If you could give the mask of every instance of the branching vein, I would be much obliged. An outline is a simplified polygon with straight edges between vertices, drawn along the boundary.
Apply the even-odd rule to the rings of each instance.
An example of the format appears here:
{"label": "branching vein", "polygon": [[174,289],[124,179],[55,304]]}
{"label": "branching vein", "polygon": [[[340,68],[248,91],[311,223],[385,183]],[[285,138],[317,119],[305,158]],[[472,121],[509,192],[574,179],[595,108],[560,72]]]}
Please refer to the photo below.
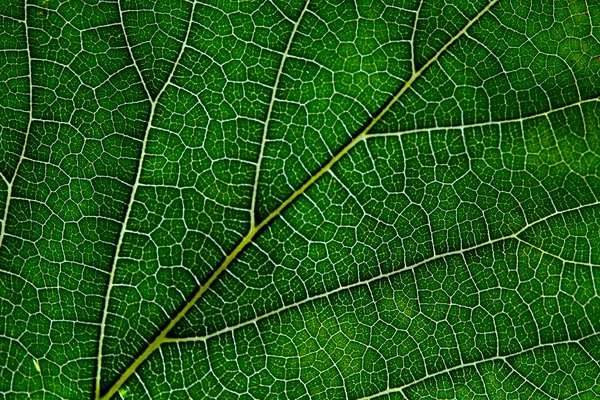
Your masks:
{"label": "branching vein", "polygon": [[[429,60],[417,71],[413,74],[387,103],[358,134],[325,164],[308,180],[294,192],[263,220],[257,224],[253,224],[246,235],[224,260],[221,264],[176,315],[169,322],[149,345],[135,360],[104,395],[101,400],[109,400],[148,357],[164,343],[169,341],[168,334],[187,314],[197,302],[219,277],[253,240],[270,222],[279,217],[281,213],[327,172],[354,147],[365,139],[376,124],[382,118],[425,71],[438,60],[441,55],[454,43],[474,24],[494,6],[500,0],[492,0]],[[255,180],[259,179],[257,174]],[[265,137],[263,132],[263,142]]]}

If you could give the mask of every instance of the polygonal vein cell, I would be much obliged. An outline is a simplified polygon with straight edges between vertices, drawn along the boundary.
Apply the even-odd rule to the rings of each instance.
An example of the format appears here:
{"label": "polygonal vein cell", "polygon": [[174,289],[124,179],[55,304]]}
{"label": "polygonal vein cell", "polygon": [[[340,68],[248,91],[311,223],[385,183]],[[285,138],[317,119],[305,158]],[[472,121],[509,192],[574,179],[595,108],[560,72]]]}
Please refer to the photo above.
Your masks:
{"label": "polygonal vein cell", "polygon": [[[419,77],[461,36],[497,2],[493,1],[488,4],[453,37],[424,65],[417,71],[410,78],[375,116],[347,145],[342,148],[325,164],[276,208],[257,225],[251,227],[249,231],[215,271],[178,313],[170,320],[166,326],[146,349],[129,367],[126,371],[107,392],[104,397],[111,397],[145,359],[153,353],[166,339],[168,334],[188,312],[217,279],[239,255],[248,244],[252,243],[257,233],[273,220],[278,217],[283,210],[300,196],[356,145],[364,140],[371,129],[379,120],[398,100],[413,83]],[[304,8],[301,12],[301,17],[304,13]],[[294,32],[298,25],[294,25]],[[257,174],[255,182],[259,179]],[[265,137],[263,131],[263,142]]]}

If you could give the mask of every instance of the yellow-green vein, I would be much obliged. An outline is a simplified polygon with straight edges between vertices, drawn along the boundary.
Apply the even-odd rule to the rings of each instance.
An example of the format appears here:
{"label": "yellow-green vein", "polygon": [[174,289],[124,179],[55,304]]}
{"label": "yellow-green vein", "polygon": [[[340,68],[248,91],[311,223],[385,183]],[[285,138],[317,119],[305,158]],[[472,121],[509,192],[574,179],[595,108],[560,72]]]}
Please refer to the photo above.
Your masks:
{"label": "yellow-green vein", "polygon": [[278,217],[283,211],[310,187],[322,176],[326,173],[343,157],[360,142],[364,140],[376,124],[392,107],[423,73],[454,43],[474,24],[494,6],[499,0],[492,0],[430,59],[418,71],[414,72],[404,84],[359,133],[325,164],[308,180],[294,192],[263,220],[257,225],[251,226],[249,231],[234,249],[226,257],[221,264],[195,293],[180,311],[169,322],[149,345],[135,360],[111,387],[101,399],[106,400],[110,399],[149,356],[164,343],[168,341],[167,335],[187,314],[197,302],[219,277],[253,240],[256,235],[272,221]]}

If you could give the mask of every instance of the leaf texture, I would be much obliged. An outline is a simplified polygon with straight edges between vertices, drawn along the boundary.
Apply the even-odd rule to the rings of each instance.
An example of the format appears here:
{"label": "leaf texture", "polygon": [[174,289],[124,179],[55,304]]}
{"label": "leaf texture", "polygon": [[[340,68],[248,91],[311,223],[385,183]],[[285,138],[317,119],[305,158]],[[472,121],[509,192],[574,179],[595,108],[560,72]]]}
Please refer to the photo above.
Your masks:
{"label": "leaf texture", "polygon": [[234,1],[9,1],[0,13],[0,184],[0,397],[57,399],[300,398],[362,399],[479,398],[593,399],[600,393],[600,5],[587,0],[519,1],[508,0]]}

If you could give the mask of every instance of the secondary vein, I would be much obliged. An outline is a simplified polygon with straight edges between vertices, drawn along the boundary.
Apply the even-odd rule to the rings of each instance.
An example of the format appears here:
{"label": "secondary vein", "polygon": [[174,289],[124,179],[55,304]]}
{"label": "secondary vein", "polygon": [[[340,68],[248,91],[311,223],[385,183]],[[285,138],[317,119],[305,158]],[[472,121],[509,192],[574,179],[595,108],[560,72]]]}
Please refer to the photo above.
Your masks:
{"label": "secondary vein", "polygon": [[242,252],[258,233],[277,217],[292,203],[300,196],[356,145],[364,140],[375,125],[392,107],[422,74],[434,63],[438,60],[441,55],[500,0],[492,0],[430,59],[418,71],[414,72],[411,76],[389,101],[379,110],[368,124],[348,143],[299,188],[295,191],[262,221],[257,225],[252,223],[248,233],[230,253],[219,266],[178,313],[161,331],[145,350],[135,360],[111,387],[108,391],[100,400],[108,400],[112,397],[137,369],[162,343],[169,342],[168,334],[177,324],[192,308],[213,283]]}
{"label": "secondary vein", "polygon": [[276,99],[276,95],[283,69],[290,50],[299,25],[308,7],[309,0],[306,0],[297,20],[294,25],[285,50],[282,56],[273,87],[264,125],[263,130],[260,149],[258,159],[256,166],[250,214],[251,228],[256,226],[255,220],[257,196],[260,174],[264,152],[266,145],[266,140],[274,105]]}
{"label": "secondary vein", "polygon": [[28,121],[24,141],[14,173],[10,181],[4,176],[2,180],[7,184],[7,198],[5,207],[2,218],[2,226],[0,230],[0,248],[2,245],[5,237],[8,213],[13,197],[13,193],[14,183],[18,175],[20,168],[25,157],[25,152],[29,139],[33,118],[33,95],[32,72],[32,60],[30,48],[30,42],[28,24],[28,16],[27,3],[25,9],[25,14],[23,22],[25,27],[26,43],[26,49],[28,69],[29,85],[28,102],[29,100]]}
{"label": "secondary vein", "polygon": [[[101,387],[102,357],[102,350],[104,342],[110,299],[116,273],[116,267],[124,240],[127,222],[129,220],[138,189],[140,185],[141,174],[147,152],[148,141],[149,133],[151,129],[156,107],[160,99],[166,88],[170,83],[174,72],[179,63],[191,29],[193,16],[195,8],[195,5],[191,12],[188,25],[183,42],[181,50],[163,86],[154,100],[150,91],[145,82],[140,69],[131,51],[131,47],[122,20],[124,38],[131,58],[134,66],[143,85],[148,100],[151,106],[147,124],[143,139],[140,160],[136,170],[135,179],[127,208],[125,217],[120,230],[117,244],[109,277],[109,281],[103,307],[98,348],[95,387],[95,400],[100,399]],[[119,15],[123,15],[119,1],[117,3]],[[108,398],[105,395],[101,398]]]}

